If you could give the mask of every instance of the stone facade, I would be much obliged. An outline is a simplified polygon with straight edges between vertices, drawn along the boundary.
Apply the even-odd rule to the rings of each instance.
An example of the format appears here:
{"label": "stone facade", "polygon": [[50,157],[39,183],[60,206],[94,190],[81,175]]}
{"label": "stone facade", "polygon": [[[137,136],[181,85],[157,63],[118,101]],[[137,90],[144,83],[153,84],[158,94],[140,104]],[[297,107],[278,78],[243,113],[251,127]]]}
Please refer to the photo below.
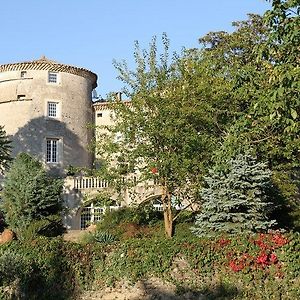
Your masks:
{"label": "stone facade", "polygon": [[[99,126],[104,125],[113,125],[113,112],[106,101],[92,102],[92,91],[97,85],[97,75],[85,69],[61,64],[49,60],[44,57],[36,61],[10,64],[0,65],[0,125],[3,126],[9,138],[12,142],[14,156],[21,152],[26,152],[43,162],[48,170],[54,174],[64,177],[64,187],[63,198],[68,209],[64,217],[64,221],[66,228],[75,230],[83,229],[98,220],[107,208],[97,207],[93,200],[100,190],[109,189],[109,183],[104,181],[100,178],[81,176],[66,176],[68,166],[88,168],[93,168],[94,154],[89,150],[94,133],[93,125]],[[152,185],[150,189],[139,183],[134,189],[134,193],[139,195],[139,202],[160,195],[161,187]],[[129,205],[133,202],[132,191],[124,191],[122,205]],[[117,209],[118,205],[108,208]],[[121,101],[120,93],[118,93],[119,100]]]}
{"label": "stone facade", "polygon": [[21,152],[27,152],[43,161],[49,169],[62,176],[69,165],[81,167],[92,167],[93,154],[88,151],[93,135],[93,129],[87,125],[94,123],[92,103],[92,91],[97,85],[97,75],[85,69],[61,64],[43,58],[39,60],[28,62],[0,65],[0,125],[4,125],[5,130],[12,142],[14,156]]}

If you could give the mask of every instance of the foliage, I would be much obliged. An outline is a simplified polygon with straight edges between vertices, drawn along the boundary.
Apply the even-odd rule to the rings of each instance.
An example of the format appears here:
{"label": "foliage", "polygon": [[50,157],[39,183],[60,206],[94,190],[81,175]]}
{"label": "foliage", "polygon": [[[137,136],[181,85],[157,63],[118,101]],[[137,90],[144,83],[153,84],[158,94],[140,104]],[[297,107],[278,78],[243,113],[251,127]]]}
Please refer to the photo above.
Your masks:
{"label": "foliage", "polygon": [[[287,208],[285,212],[289,217],[290,227],[299,227],[299,150],[299,95],[300,88],[299,71],[299,43],[300,35],[298,29],[300,25],[299,10],[299,1],[289,0],[279,1],[272,1],[272,8],[262,17],[255,15],[250,15],[248,20],[240,22],[234,22],[235,31],[231,33],[221,32],[210,33],[199,40],[204,46],[202,53],[202,61],[206,61],[207,69],[211,71],[212,83],[218,85],[217,79],[221,78],[224,80],[223,85],[227,86],[227,96],[230,102],[225,107],[229,115],[234,115],[231,124],[222,134],[223,140],[220,148],[215,151],[214,159],[219,162],[250,150],[261,161],[266,161],[273,174],[273,181],[278,189],[281,205]],[[218,123],[222,123],[222,118]]]}
{"label": "foliage", "polygon": [[60,235],[64,232],[64,228],[62,223],[62,219],[60,215],[51,215],[39,220],[34,220],[30,222],[27,226],[21,229],[21,232],[19,232],[18,239],[24,241],[29,240],[33,240],[39,236],[40,235],[51,237]]}
{"label": "foliage", "polygon": [[61,239],[52,239],[39,238],[26,243],[22,243],[15,241],[7,245],[0,246],[0,287],[0,295],[5,299],[69,299],[70,295],[73,295],[76,287],[74,285],[74,270],[70,269],[63,250],[64,248]]}
{"label": "foliage", "polygon": [[[218,147],[217,143],[221,141],[220,135],[231,119],[223,109],[231,102],[227,96],[227,86],[221,78],[213,80],[220,85],[212,84],[207,68],[206,62],[201,62],[201,57],[197,52],[189,51],[180,57],[175,56],[169,64],[168,57],[169,42],[164,34],[163,39],[164,51],[160,58],[157,52],[156,38],[151,42],[149,51],[141,50],[137,42],[135,50],[136,71],[129,71],[125,62],[115,63],[121,79],[126,85],[125,92],[131,102],[112,101],[111,106],[113,114],[115,125],[99,129],[99,134],[103,135],[97,147],[98,154],[107,162],[110,178],[119,184],[117,190],[142,182],[146,184],[152,179],[162,187],[161,200],[164,207],[164,217],[167,235],[172,236],[174,218],[171,201],[174,197],[180,202],[185,202],[187,206],[198,199],[198,188],[206,169],[210,164],[213,151]],[[134,172],[137,176],[131,176]]]}
{"label": "foliage", "polygon": [[239,154],[236,158],[229,161],[227,170],[219,170],[216,168],[210,172],[210,176],[205,177],[207,188],[203,188],[201,192],[203,203],[201,212],[196,218],[195,226],[191,230],[198,236],[210,236],[220,232],[233,233],[238,233],[252,231],[264,231],[273,226],[277,222],[269,220],[270,210],[270,190],[272,189],[271,180],[271,172],[265,163],[260,163],[248,154],[243,155]]}
{"label": "foliage", "polygon": [[150,225],[162,219],[162,213],[154,210],[148,206],[128,207],[123,207],[119,209],[110,211],[107,212],[99,223],[97,223],[97,228],[100,230],[110,230],[115,227],[123,223],[132,223],[138,225]]}
{"label": "foliage", "polygon": [[[62,207],[60,196],[62,189],[62,181],[48,176],[41,163],[28,155],[23,153],[16,157],[4,181],[3,198],[1,206],[5,216],[6,223],[21,237],[23,230],[32,230],[34,226],[40,225],[40,227],[33,229],[38,232],[46,227],[52,226],[58,222],[57,218],[60,214]],[[37,223],[31,224],[36,221],[40,221]]]}
{"label": "foliage", "polygon": [[[267,160],[272,168],[284,167],[287,169],[298,165],[299,134],[298,121],[299,101],[299,29],[299,3],[295,1],[273,1],[273,8],[265,14],[263,18],[251,15],[249,21],[234,23],[238,25],[237,30],[231,34],[219,33],[211,34],[202,39],[209,45],[204,53],[205,57],[212,58],[211,67],[215,72],[215,76],[224,76],[231,85],[229,96],[234,102],[239,101],[242,109],[226,135],[220,156],[233,156],[240,151],[251,148],[256,152],[257,156]],[[292,13],[294,5],[296,11]]]}
{"label": "foliage", "polygon": [[299,238],[298,234],[285,236],[278,232],[260,235],[247,235],[243,234],[238,236],[219,236],[212,239],[197,239],[190,236],[187,230],[188,239],[184,233],[175,234],[173,240],[166,240],[163,235],[150,238],[132,238],[122,242],[112,252],[109,248],[110,254],[98,266],[96,271],[97,277],[103,284],[113,284],[121,278],[125,278],[133,283],[140,279],[144,279],[153,276],[175,283],[182,290],[189,290],[209,296],[214,300],[215,291],[218,286],[224,286],[233,293],[244,299],[262,299],[277,298],[282,294],[287,299],[293,299],[299,296],[297,276],[299,272],[299,258],[297,242]]}
{"label": "foliage", "polygon": [[279,232],[273,232],[253,235],[243,234],[236,236],[223,235],[212,238],[197,238],[191,234],[187,225],[179,223],[173,239],[165,239],[164,234],[135,238],[131,238],[110,244],[97,243],[84,245],[65,242],[60,239],[39,237],[33,241],[23,242],[14,241],[9,244],[0,246],[0,294],[5,299],[9,299],[8,294],[19,295],[26,299],[75,299],[83,289],[96,289],[122,281],[127,280],[134,282],[154,276],[175,284],[178,288],[178,294],[188,290],[205,296],[209,299],[213,299],[218,294],[224,300],[225,296],[246,299],[268,299],[272,298],[295,299],[299,298],[299,278],[300,274],[299,261],[299,234],[283,234]]}
{"label": "foliage", "polygon": [[6,168],[8,167],[8,162],[11,160],[10,153],[11,146],[10,145],[11,141],[9,141],[3,128],[3,126],[0,126],[0,172],[1,172]]}
{"label": "foliage", "polygon": [[99,231],[95,233],[94,236],[95,241],[99,243],[104,243],[109,244],[115,241],[116,241],[116,237],[112,234],[106,231]]}

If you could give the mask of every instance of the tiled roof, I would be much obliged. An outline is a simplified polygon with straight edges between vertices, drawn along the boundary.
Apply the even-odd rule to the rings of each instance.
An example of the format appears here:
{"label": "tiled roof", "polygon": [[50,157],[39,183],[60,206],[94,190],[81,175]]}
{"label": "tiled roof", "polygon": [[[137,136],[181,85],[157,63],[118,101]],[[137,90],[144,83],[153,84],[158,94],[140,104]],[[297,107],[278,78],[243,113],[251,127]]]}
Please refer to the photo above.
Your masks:
{"label": "tiled roof", "polygon": [[28,70],[44,70],[56,72],[64,72],[84,77],[90,79],[92,82],[93,88],[96,88],[97,84],[97,75],[94,73],[86,69],[78,67],[63,64],[50,60],[44,56],[39,59],[33,61],[14,63],[0,65],[0,72]]}
{"label": "tiled roof", "polygon": [[[95,108],[93,109],[97,111],[101,110],[112,109],[112,106],[113,102],[101,101],[96,101],[98,102],[94,102],[92,106]],[[131,101],[129,100],[122,100],[121,103],[126,105],[129,106],[131,105]]]}

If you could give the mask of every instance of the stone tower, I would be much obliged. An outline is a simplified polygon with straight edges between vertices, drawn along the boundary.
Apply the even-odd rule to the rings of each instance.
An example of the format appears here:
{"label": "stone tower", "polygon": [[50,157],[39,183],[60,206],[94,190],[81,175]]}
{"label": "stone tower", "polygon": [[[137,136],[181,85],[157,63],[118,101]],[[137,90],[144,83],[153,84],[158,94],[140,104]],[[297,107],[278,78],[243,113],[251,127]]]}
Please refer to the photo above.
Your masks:
{"label": "stone tower", "polygon": [[49,170],[61,175],[68,166],[91,167],[94,155],[88,150],[93,136],[93,129],[90,125],[94,123],[92,104],[92,91],[97,85],[97,76],[88,70],[81,68],[62,64],[43,58],[35,61],[0,65],[0,125],[4,126],[5,131],[12,141],[13,151],[13,156],[21,152],[26,152],[43,161]]}

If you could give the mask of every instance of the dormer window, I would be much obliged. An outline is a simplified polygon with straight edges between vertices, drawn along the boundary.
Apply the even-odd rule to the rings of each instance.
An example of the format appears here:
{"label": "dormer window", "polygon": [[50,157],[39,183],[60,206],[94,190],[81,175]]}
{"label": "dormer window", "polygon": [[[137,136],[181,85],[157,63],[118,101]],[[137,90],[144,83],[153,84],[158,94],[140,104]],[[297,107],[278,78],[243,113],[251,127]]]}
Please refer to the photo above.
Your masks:
{"label": "dormer window", "polygon": [[54,72],[48,72],[48,83],[58,83],[58,73]]}

